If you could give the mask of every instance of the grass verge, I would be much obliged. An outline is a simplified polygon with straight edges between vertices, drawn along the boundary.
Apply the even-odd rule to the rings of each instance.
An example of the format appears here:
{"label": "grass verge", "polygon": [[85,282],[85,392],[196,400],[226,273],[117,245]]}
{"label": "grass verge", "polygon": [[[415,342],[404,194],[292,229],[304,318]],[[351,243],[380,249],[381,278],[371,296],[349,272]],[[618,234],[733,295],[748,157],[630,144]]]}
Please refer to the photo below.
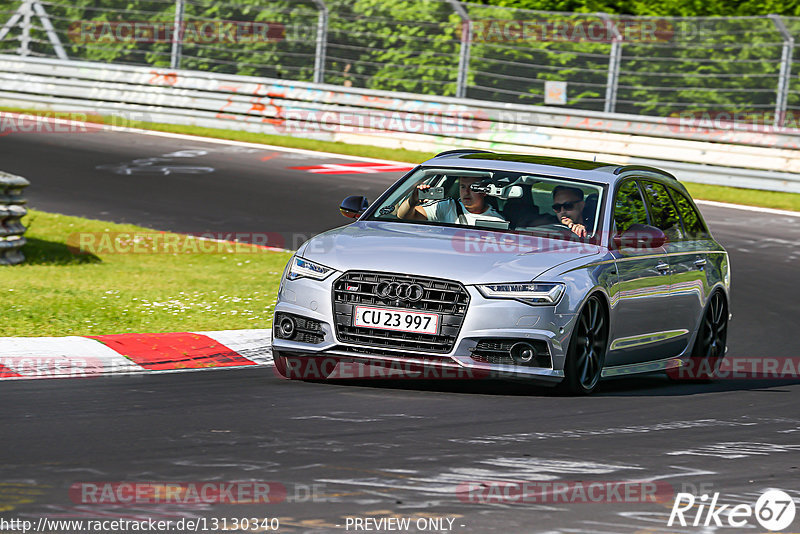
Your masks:
{"label": "grass verge", "polygon": [[[94,254],[79,253],[68,245],[75,243],[79,235],[90,235],[96,244],[104,234],[113,237],[115,232],[164,237],[175,236],[131,225],[117,224],[32,210],[23,221],[29,228],[25,236],[29,242],[23,247],[26,263],[2,268],[4,284],[0,291],[0,315],[3,319],[2,336],[50,336],[261,328],[270,327],[280,276],[291,254],[248,247],[206,243],[205,247],[168,248],[150,253],[112,253],[112,247],[97,247]],[[185,253],[199,248],[206,253]],[[115,247],[119,251],[134,249]]]}
{"label": "grass verge", "polygon": [[[129,127],[174,133],[232,140],[335,153],[347,155],[416,163],[429,159],[436,152],[424,152],[360,145],[352,145],[343,143],[239,131],[136,121],[117,119],[117,124],[121,121]],[[694,198],[699,199],[796,211],[800,211],[800,194],[794,193],[766,191],[684,182]],[[113,118],[96,115],[87,117],[90,122],[111,123]],[[0,111],[19,112],[37,112],[35,110],[0,106]]]}
{"label": "grass verge", "polygon": [[800,194],[772,191],[766,191],[684,182],[683,183],[694,199],[710,200],[735,204],[747,205],[794,211],[800,211]]}

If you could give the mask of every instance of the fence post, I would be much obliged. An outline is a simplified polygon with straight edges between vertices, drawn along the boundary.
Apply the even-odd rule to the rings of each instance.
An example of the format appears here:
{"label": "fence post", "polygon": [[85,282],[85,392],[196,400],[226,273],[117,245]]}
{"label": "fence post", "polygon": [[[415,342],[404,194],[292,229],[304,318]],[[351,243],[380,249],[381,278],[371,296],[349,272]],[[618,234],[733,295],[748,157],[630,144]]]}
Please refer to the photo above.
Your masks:
{"label": "fence post", "polygon": [[622,37],[612,19],[605,13],[597,13],[601,18],[605,20],[613,35],[609,57],[609,61],[604,109],[604,112],[609,113],[615,112],[621,56],[622,46]]}
{"label": "fence post", "polygon": [[328,23],[329,15],[327,6],[323,0],[313,0],[319,10],[317,23],[315,59],[313,77],[313,82],[319,84],[324,83],[324,79],[326,56],[326,51],[328,28]]}
{"label": "fence post", "polygon": [[175,0],[175,15],[174,20],[172,46],[170,64],[171,69],[180,69],[181,57],[182,42],[184,34],[183,30],[184,10],[184,0]]}
{"label": "fence post", "polygon": [[34,0],[24,0],[24,3],[20,7],[22,15],[21,35],[20,40],[20,46],[18,50],[18,54],[24,57],[30,55],[30,45],[31,39],[30,35],[31,29],[31,20],[33,13],[32,4]]}
{"label": "fence post", "polygon": [[788,102],[788,93],[794,43],[794,40],[779,15],[775,14],[771,14],[767,16],[772,20],[778,31],[782,34],[783,42],[778,84],[776,92],[776,98],[775,115],[773,121],[773,126],[777,128],[783,126]]}
{"label": "fence post", "polygon": [[3,26],[0,30],[0,40],[3,40],[5,37],[11,30],[18,23],[22,17],[22,6],[20,6]]}
{"label": "fence post", "polygon": [[47,13],[39,0],[33,0],[32,5],[35,12],[42,24],[58,58],[65,61],[69,59],[63,47],[56,31]]}
{"label": "fence post", "polygon": [[456,98],[465,98],[468,79],[471,46],[472,34],[472,22],[467,12],[461,4],[459,0],[447,0],[462,21],[461,30],[461,42],[457,77]]}

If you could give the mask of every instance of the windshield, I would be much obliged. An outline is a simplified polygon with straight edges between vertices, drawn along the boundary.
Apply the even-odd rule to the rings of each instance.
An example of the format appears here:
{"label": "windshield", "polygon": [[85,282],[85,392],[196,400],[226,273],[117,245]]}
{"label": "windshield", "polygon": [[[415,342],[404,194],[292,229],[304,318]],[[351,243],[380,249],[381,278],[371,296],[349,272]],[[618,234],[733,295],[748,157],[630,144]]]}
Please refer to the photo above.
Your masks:
{"label": "windshield", "polygon": [[387,220],[472,228],[476,227],[500,231],[532,233],[561,239],[578,240],[590,240],[597,234],[604,189],[602,185],[512,172],[437,168],[420,168],[393,190],[390,195],[373,210],[369,220]]}

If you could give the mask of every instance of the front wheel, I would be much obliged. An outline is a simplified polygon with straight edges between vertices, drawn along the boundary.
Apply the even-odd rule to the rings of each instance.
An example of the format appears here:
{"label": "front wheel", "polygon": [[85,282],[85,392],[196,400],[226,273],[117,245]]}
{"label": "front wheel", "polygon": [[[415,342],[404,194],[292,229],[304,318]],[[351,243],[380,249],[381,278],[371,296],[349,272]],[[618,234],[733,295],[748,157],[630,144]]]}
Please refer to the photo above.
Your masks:
{"label": "front wheel", "polygon": [[561,385],[562,390],[574,395],[588,395],[595,390],[600,379],[604,363],[608,341],[608,319],[603,305],[599,297],[593,295],[587,301],[579,313],[573,332],[566,357],[564,369],[565,373],[565,378]]}
{"label": "front wheel", "polygon": [[280,378],[287,379],[287,358],[278,352],[273,349],[273,370],[276,376]]}
{"label": "front wheel", "polygon": [[280,378],[292,380],[306,380],[311,381],[328,379],[333,372],[338,362],[335,359],[317,356],[305,356],[301,357],[293,356],[286,356],[277,351],[273,351],[274,374]]}

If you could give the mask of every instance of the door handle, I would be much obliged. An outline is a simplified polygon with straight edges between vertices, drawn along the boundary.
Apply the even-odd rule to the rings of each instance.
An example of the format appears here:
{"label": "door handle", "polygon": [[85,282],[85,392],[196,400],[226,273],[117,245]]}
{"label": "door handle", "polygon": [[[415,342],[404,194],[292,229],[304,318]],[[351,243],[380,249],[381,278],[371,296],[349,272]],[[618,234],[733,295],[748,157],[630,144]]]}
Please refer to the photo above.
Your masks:
{"label": "door handle", "polygon": [[656,269],[662,273],[660,274],[667,274],[669,270],[669,264],[667,263],[661,262],[656,265]]}
{"label": "door handle", "polygon": [[702,258],[697,258],[694,262],[695,267],[699,269],[703,269],[707,263],[706,259]]}

